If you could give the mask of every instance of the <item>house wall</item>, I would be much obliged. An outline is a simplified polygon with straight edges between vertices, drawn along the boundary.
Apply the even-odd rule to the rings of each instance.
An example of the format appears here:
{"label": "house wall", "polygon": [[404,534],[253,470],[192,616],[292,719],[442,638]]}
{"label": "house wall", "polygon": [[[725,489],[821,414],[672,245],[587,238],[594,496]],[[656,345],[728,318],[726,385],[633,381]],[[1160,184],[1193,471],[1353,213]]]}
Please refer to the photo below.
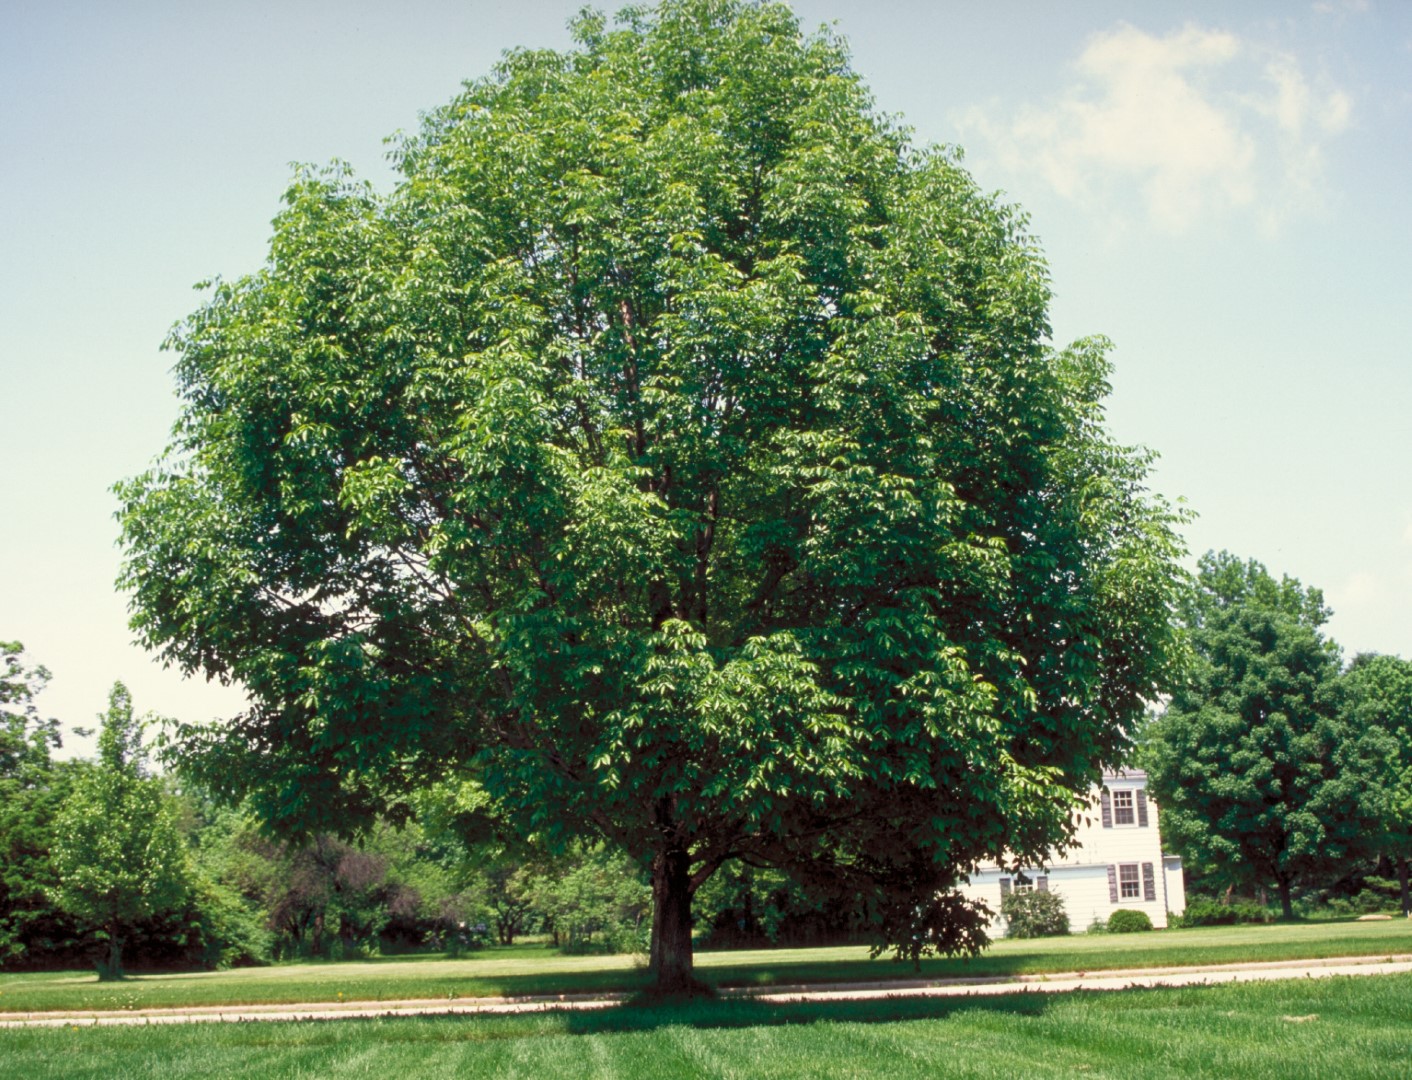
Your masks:
{"label": "house wall", "polygon": [[[1079,815],[1075,845],[1043,869],[1025,866],[1018,871],[1033,879],[1045,878],[1044,887],[1062,896],[1072,931],[1083,932],[1095,921],[1106,921],[1113,910],[1120,908],[1145,911],[1158,929],[1167,927],[1168,913],[1179,914],[1186,908],[1180,858],[1162,855],[1156,804],[1146,796],[1146,775],[1135,770],[1106,776],[1102,788],[1094,792],[1088,809]],[[993,863],[980,866],[960,890],[968,899],[984,902],[993,913],[991,932],[1004,933],[1005,923],[999,914],[1002,897],[1001,879],[1009,879],[1013,889],[1018,870],[1012,864],[1005,869]],[[1137,866],[1138,896],[1122,897],[1119,866]],[[1120,821],[1118,791],[1132,796],[1132,823]],[[1155,897],[1147,900],[1143,868],[1149,868]],[[1119,897],[1116,904],[1111,897],[1110,866],[1119,882]],[[1109,794],[1108,813],[1103,810],[1103,788]]]}
{"label": "house wall", "polygon": [[1181,914],[1186,909],[1183,867],[1180,856],[1168,855],[1163,858],[1165,887],[1167,891],[1167,909],[1172,915]]}

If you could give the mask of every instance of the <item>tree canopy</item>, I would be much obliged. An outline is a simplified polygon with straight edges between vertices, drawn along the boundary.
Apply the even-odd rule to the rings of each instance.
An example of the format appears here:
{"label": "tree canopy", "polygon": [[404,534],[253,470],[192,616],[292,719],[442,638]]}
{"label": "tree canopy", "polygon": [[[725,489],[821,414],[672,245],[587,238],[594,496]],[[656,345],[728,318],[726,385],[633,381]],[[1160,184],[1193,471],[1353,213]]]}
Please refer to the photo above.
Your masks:
{"label": "tree canopy", "polygon": [[133,626],[170,663],[245,687],[251,706],[227,723],[175,732],[178,758],[207,785],[250,802],[275,828],[353,830],[380,814],[407,817],[415,790],[444,779],[478,783],[503,821],[552,843],[580,833],[618,843],[654,871],[653,965],[663,989],[690,984],[690,895],[727,859],[783,868],[812,888],[848,898],[909,950],[976,945],[980,918],[946,890],[980,858],[1039,857],[1067,842],[1077,795],[1120,759],[1144,702],[1161,692],[1176,649],[1170,614],[1181,585],[1173,510],[1145,489],[1146,458],[1105,434],[1106,341],[1049,346],[1047,269],[1020,213],[981,191],[950,149],[913,147],[905,131],[877,113],[835,36],[805,36],[784,4],[671,0],[655,8],[577,18],[573,52],[517,51],[393,145],[400,183],[381,195],[341,166],[298,171],[260,271],[221,283],[170,338],[184,410],[165,458],[118,489]]}
{"label": "tree canopy", "polygon": [[1380,850],[1397,862],[1403,915],[1412,914],[1412,885],[1409,881],[1409,861],[1412,857],[1412,662],[1391,655],[1361,654],[1355,658],[1344,677],[1348,698],[1347,713],[1355,729],[1367,736],[1382,734],[1371,794],[1378,800],[1382,830],[1376,842]]}
{"label": "tree canopy", "polygon": [[48,683],[51,673],[41,665],[26,667],[22,643],[0,641],[0,779],[25,785],[30,769],[47,766],[52,751],[61,745],[58,721],[53,718],[41,718],[35,699]]}
{"label": "tree canopy", "polygon": [[1177,690],[1163,716],[1148,729],[1144,744],[1152,791],[1162,805],[1164,838],[1198,867],[1228,883],[1277,889],[1285,917],[1292,917],[1292,888],[1362,853],[1378,831],[1377,813],[1369,797],[1381,751],[1351,728],[1344,706],[1339,647],[1320,630],[1329,616],[1321,591],[1287,577],[1276,580],[1262,564],[1223,552],[1204,555],[1184,616],[1197,658],[1191,680]]}

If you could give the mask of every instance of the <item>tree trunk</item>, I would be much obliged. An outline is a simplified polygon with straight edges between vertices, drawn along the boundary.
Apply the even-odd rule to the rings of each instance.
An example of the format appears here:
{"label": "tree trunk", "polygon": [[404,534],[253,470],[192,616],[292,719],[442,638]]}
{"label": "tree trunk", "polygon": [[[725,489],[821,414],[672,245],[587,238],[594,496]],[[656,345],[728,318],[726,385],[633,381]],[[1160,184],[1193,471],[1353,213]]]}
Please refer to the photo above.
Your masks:
{"label": "tree trunk", "polygon": [[1291,892],[1291,886],[1288,880],[1281,879],[1278,883],[1278,888],[1282,911],[1282,915],[1285,920],[1293,920]]}
{"label": "tree trunk", "polygon": [[108,938],[106,960],[100,960],[97,965],[99,981],[120,980],[124,977],[122,965],[121,933],[120,926],[117,922],[110,922],[107,927]]}
{"label": "tree trunk", "polygon": [[653,862],[653,918],[650,952],[650,971],[653,977],[652,994],[662,996],[688,996],[706,992],[706,987],[694,978],[690,912],[692,896],[689,852],[680,848],[668,848],[659,852]]}
{"label": "tree trunk", "polygon": [[1404,855],[1398,859],[1398,866],[1400,886],[1402,915],[1412,918],[1412,898],[1409,894],[1409,862],[1408,857]]}

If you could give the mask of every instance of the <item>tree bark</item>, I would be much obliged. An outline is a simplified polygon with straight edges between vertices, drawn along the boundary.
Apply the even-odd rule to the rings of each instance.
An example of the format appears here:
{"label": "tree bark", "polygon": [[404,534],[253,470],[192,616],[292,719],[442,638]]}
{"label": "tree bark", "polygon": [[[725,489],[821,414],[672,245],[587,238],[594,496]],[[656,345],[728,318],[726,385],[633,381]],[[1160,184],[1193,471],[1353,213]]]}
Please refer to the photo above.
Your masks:
{"label": "tree bark", "polygon": [[1283,918],[1287,920],[1293,920],[1291,890],[1291,886],[1288,880],[1281,879],[1278,883],[1278,888],[1282,911]]}
{"label": "tree bark", "polygon": [[1398,865],[1401,899],[1401,909],[1404,917],[1412,917],[1412,896],[1409,889],[1409,860],[1405,855],[1398,858]]}
{"label": "tree bark", "polygon": [[120,924],[115,921],[107,925],[108,939],[106,960],[98,962],[99,981],[119,980],[123,979],[121,937]]}
{"label": "tree bark", "polygon": [[706,988],[694,978],[691,927],[691,895],[690,854],[684,848],[670,847],[658,852],[653,862],[653,918],[650,953],[650,971],[653,978],[652,993],[661,996],[688,996],[705,992]]}

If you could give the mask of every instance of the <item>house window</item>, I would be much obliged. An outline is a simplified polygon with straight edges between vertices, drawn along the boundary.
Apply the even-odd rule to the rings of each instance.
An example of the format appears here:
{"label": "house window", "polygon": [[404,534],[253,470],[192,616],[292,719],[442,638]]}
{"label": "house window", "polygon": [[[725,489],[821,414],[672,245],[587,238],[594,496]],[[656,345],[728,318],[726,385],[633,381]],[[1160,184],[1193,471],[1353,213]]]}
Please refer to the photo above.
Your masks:
{"label": "house window", "polygon": [[1115,825],[1135,825],[1136,819],[1133,790],[1115,790],[1113,794],[1113,808]]}
{"label": "house window", "polygon": [[1141,898],[1141,878],[1139,864],[1119,864],[1119,894],[1121,899],[1126,900],[1131,899],[1135,900]]}
{"label": "house window", "polygon": [[1033,879],[1021,873],[1014,880],[1014,891],[1017,893],[1028,893],[1035,891],[1035,884]]}

